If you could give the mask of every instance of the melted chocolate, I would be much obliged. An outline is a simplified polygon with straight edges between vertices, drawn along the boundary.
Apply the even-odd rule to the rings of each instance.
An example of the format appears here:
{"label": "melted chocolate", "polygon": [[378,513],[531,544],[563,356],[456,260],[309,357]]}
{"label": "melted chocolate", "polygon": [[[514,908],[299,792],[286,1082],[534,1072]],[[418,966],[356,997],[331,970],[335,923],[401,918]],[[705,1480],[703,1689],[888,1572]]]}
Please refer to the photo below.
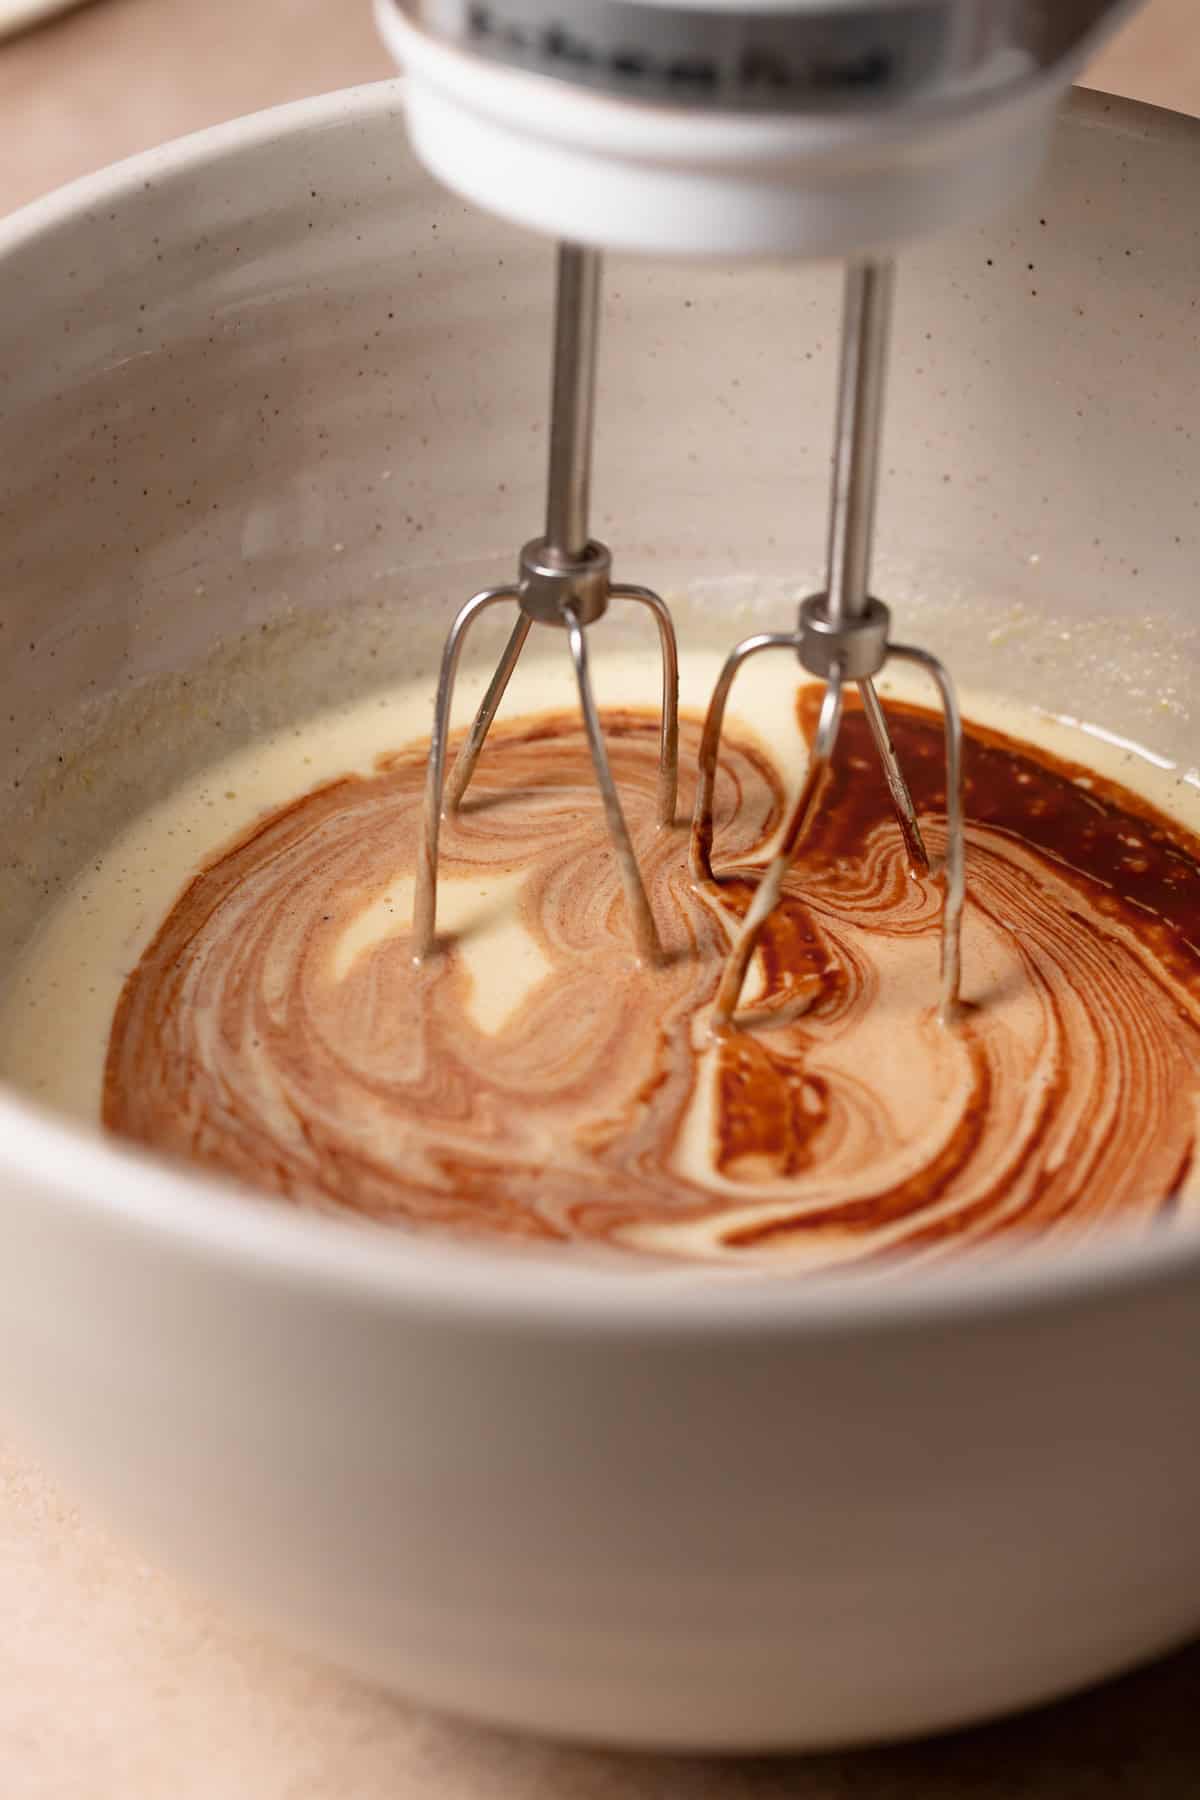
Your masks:
{"label": "melted chocolate", "polygon": [[[370,939],[345,968],[344,937],[414,867],[426,755],[420,745],[382,760],[375,775],[334,781],[281,809],[212,861],[186,889],[125,985],[110,1036],[102,1111],[110,1129],[304,1204],[465,1233],[621,1247],[761,1264],[861,1262],[1115,1220],[1145,1224],[1169,1212],[1191,1163],[1200,1057],[1200,841],[1112,782],[996,733],[971,726],[967,741],[968,891],[963,1019],[949,1031],[935,1020],[940,883],[912,877],[861,713],[849,710],[823,804],[763,940],[761,985],[730,1036],[712,1042],[705,1021],[727,947],[784,802],[777,772],[751,742],[727,739],[716,792],[716,884],[697,892],[686,875],[686,827],[655,831],[656,723],[632,711],[605,716],[614,769],[668,956],[656,971],[636,969],[581,726],[574,716],[544,715],[495,730],[466,808],[444,833],[445,879],[518,879],[520,916],[550,968],[495,1033],[472,1023],[467,962],[452,940],[425,970],[413,969],[406,932]],[[941,845],[944,782],[939,721],[914,706],[891,706],[892,733],[934,853]],[[683,722],[681,768],[695,766],[699,727]],[[819,691],[799,692],[800,721],[811,737]]]}

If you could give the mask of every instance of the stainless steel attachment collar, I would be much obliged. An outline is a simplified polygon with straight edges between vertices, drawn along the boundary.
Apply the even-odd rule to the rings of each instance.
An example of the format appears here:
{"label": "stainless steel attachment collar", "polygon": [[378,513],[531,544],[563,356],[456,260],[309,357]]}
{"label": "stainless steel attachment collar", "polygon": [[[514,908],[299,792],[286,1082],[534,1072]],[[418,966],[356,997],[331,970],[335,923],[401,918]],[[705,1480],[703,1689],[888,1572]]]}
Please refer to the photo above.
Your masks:
{"label": "stainless steel attachment collar", "polygon": [[890,624],[889,610],[880,600],[868,598],[861,613],[835,621],[829,609],[827,596],[821,592],[802,601],[799,609],[797,653],[803,668],[820,679],[829,681],[836,673],[849,682],[870,679],[882,669],[887,659]]}
{"label": "stainless steel attachment collar", "polygon": [[520,551],[517,596],[521,613],[534,622],[567,628],[573,622],[586,627],[601,618],[607,609],[610,596],[612,560],[608,546],[590,539],[581,557],[568,557],[553,548],[546,537],[528,541]]}

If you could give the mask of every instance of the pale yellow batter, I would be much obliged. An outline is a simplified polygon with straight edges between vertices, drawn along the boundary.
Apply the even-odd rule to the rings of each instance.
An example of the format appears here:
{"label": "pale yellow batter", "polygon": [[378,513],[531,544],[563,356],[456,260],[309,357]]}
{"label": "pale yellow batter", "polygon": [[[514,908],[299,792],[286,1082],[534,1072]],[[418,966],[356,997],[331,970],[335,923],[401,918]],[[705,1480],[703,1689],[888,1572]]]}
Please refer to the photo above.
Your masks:
{"label": "pale yellow batter", "polygon": [[[419,739],[428,730],[429,692],[423,685],[379,695],[317,718],[220,761],[132,823],[55,908],[25,952],[0,999],[0,1075],[40,1102],[91,1124],[99,1117],[104,1060],[112,1018],[124,982],[197,867],[264,814],[323,782],[354,771],[370,774],[380,753]],[[935,1150],[963,1074],[959,1052],[926,1016],[936,994],[936,933],[919,950],[884,960],[891,1003],[868,1018],[852,1042],[827,1046],[825,1076],[851,1082],[868,1066],[891,1119],[865,1166],[866,1145],[850,1133],[825,1177],[844,1181],[846,1198],[871,1184],[904,1182]],[[440,926],[456,935],[466,980],[462,999],[472,1030],[498,1042],[550,972],[546,952],[519,918],[520,873],[458,880],[449,872],[439,895]],[[759,1228],[796,1211],[797,1182],[769,1177],[752,1191],[711,1166],[713,1062],[699,1043],[700,1071],[695,1097],[674,1153],[678,1172],[728,1201],[719,1219],[658,1220],[626,1229],[622,1242],[666,1254],[718,1255],[729,1228]],[[1200,785],[1195,778],[1093,730],[975,695],[965,698],[968,716],[1093,767],[1200,831]],[[1004,1007],[1014,1067],[1027,1082],[1049,1055],[1037,1006],[1021,983],[1011,978],[1012,948],[994,922],[968,909],[964,938],[965,993]],[[759,743],[795,792],[806,755],[795,712],[795,683],[779,657],[750,663],[740,676],[730,723]],[[411,923],[413,879],[410,872],[385,885],[347,924],[331,954],[332,979],[342,984]],[[521,667],[502,717],[575,705],[566,655]],[[626,654],[596,659],[600,704],[655,706],[658,674],[651,659]],[[695,651],[682,657],[681,705],[702,713],[719,668],[719,657]],[[460,685],[455,723],[465,724],[478,700],[483,677],[468,675]],[[824,1240],[814,1261],[837,1262],[840,1249]],[[906,682],[892,692],[927,700],[919,684]],[[802,1245],[789,1243],[787,1261],[810,1261]],[[1195,1208],[1193,1176],[1183,1205]],[[755,999],[754,969],[745,1000]]]}

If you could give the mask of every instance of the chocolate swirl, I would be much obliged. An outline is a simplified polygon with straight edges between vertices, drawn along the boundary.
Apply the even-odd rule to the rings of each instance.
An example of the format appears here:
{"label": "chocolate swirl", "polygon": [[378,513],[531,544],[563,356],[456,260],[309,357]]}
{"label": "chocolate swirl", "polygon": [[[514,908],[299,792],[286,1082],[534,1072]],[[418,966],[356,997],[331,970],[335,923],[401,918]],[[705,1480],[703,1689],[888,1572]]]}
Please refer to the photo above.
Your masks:
{"label": "chocolate swirl", "polygon": [[[382,759],[373,775],[335,780],[276,812],[211,862],[186,889],[124,987],[109,1041],[102,1113],[110,1129],[304,1204],[445,1230],[765,1266],[853,1264],[1119,1220],[1142,1224],[1169,1213],[1190,1168],[1200,1072],[1200,843],[1132,795],[1086,770],[977,727],[968,738],[969,898],[964,941],[967,1007],[953,1030],[936,1022],[939,883],[911,878],[860,714],[849,712],[825,803],[763,942],[761,991],[749,997],[742,1028],[714,1043],[706,1019],[728,942],[783,804],[779,777],[753,743],[728,739],[716,793],[718,885],[698,892],[687,878],[685,827],[655,831],[655,721],[624,711],[605,717],[614,768],[667,954],[658,970],[635,967],[580,722],[555,713],[496,730],[466,808],[444,834],[446,881],[509,893],[538,966],[507,1017],[480,1022],[479,969],[454,937],[423,971],[412,968],[405,915],[418,837],[425,755],[420,745]],[[896,707],[893,733],[935,851],[944,803],[939,726],[918,708]],[[699,728],[686,721],[680,763],[694,766]],[[800,690],[801,721],[811,732],[814,689]]]}

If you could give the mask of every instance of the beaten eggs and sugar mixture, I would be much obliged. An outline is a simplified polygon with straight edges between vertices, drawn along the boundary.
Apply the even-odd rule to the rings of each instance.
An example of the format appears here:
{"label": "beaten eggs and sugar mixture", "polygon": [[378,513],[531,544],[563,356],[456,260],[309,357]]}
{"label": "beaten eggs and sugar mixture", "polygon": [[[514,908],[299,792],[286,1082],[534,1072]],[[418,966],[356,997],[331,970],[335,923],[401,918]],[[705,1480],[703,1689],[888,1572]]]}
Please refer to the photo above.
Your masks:
{"label": "beaten eggs and sugar mixture", "polygon": [[[1200,1091],[1200,840],[1190,830],[1200,799],[1185,779],[1015,706],[967,705],[968,894],[963,931],[963,1008],[949,1029],[937,1020],[940,880],[912,877],[861,713],[847,712],[831,783],[753,964],[736,1030],[714,1038],[709,1013],[728,945],[800,775],[820,691],[765,669],[739,681],[716,789],[715,885],[693,885],[686,858],[701,714],[718,665],[700,653],[684,658],[678,825],[656,829],[657,728],[651,667],[631,657],[605,668],[601,692],[611,759],[666,954],[661,968],[637,966],[581,724],[560,662],[536,666],[492,733],[463,812],[444,829],[439,904],[443,951],[417,970],[408,938],[425,773],[427,689],[382,695],[228,759],[132,826],[57,908],[11,981],[0,1016],[0,1071],[34,1096],[155,1149],[306,1206],[458,1234],[765,1268],[873,1266],[888,1257],[927,1258],[1021,1234],[1052,1238],[1110,1224],[1141,1227],[1196,1211],[1193,1151]],[[893,734],[934,856],[942,849],[945,782],[940,719],[906,696],[889,702]]]}

